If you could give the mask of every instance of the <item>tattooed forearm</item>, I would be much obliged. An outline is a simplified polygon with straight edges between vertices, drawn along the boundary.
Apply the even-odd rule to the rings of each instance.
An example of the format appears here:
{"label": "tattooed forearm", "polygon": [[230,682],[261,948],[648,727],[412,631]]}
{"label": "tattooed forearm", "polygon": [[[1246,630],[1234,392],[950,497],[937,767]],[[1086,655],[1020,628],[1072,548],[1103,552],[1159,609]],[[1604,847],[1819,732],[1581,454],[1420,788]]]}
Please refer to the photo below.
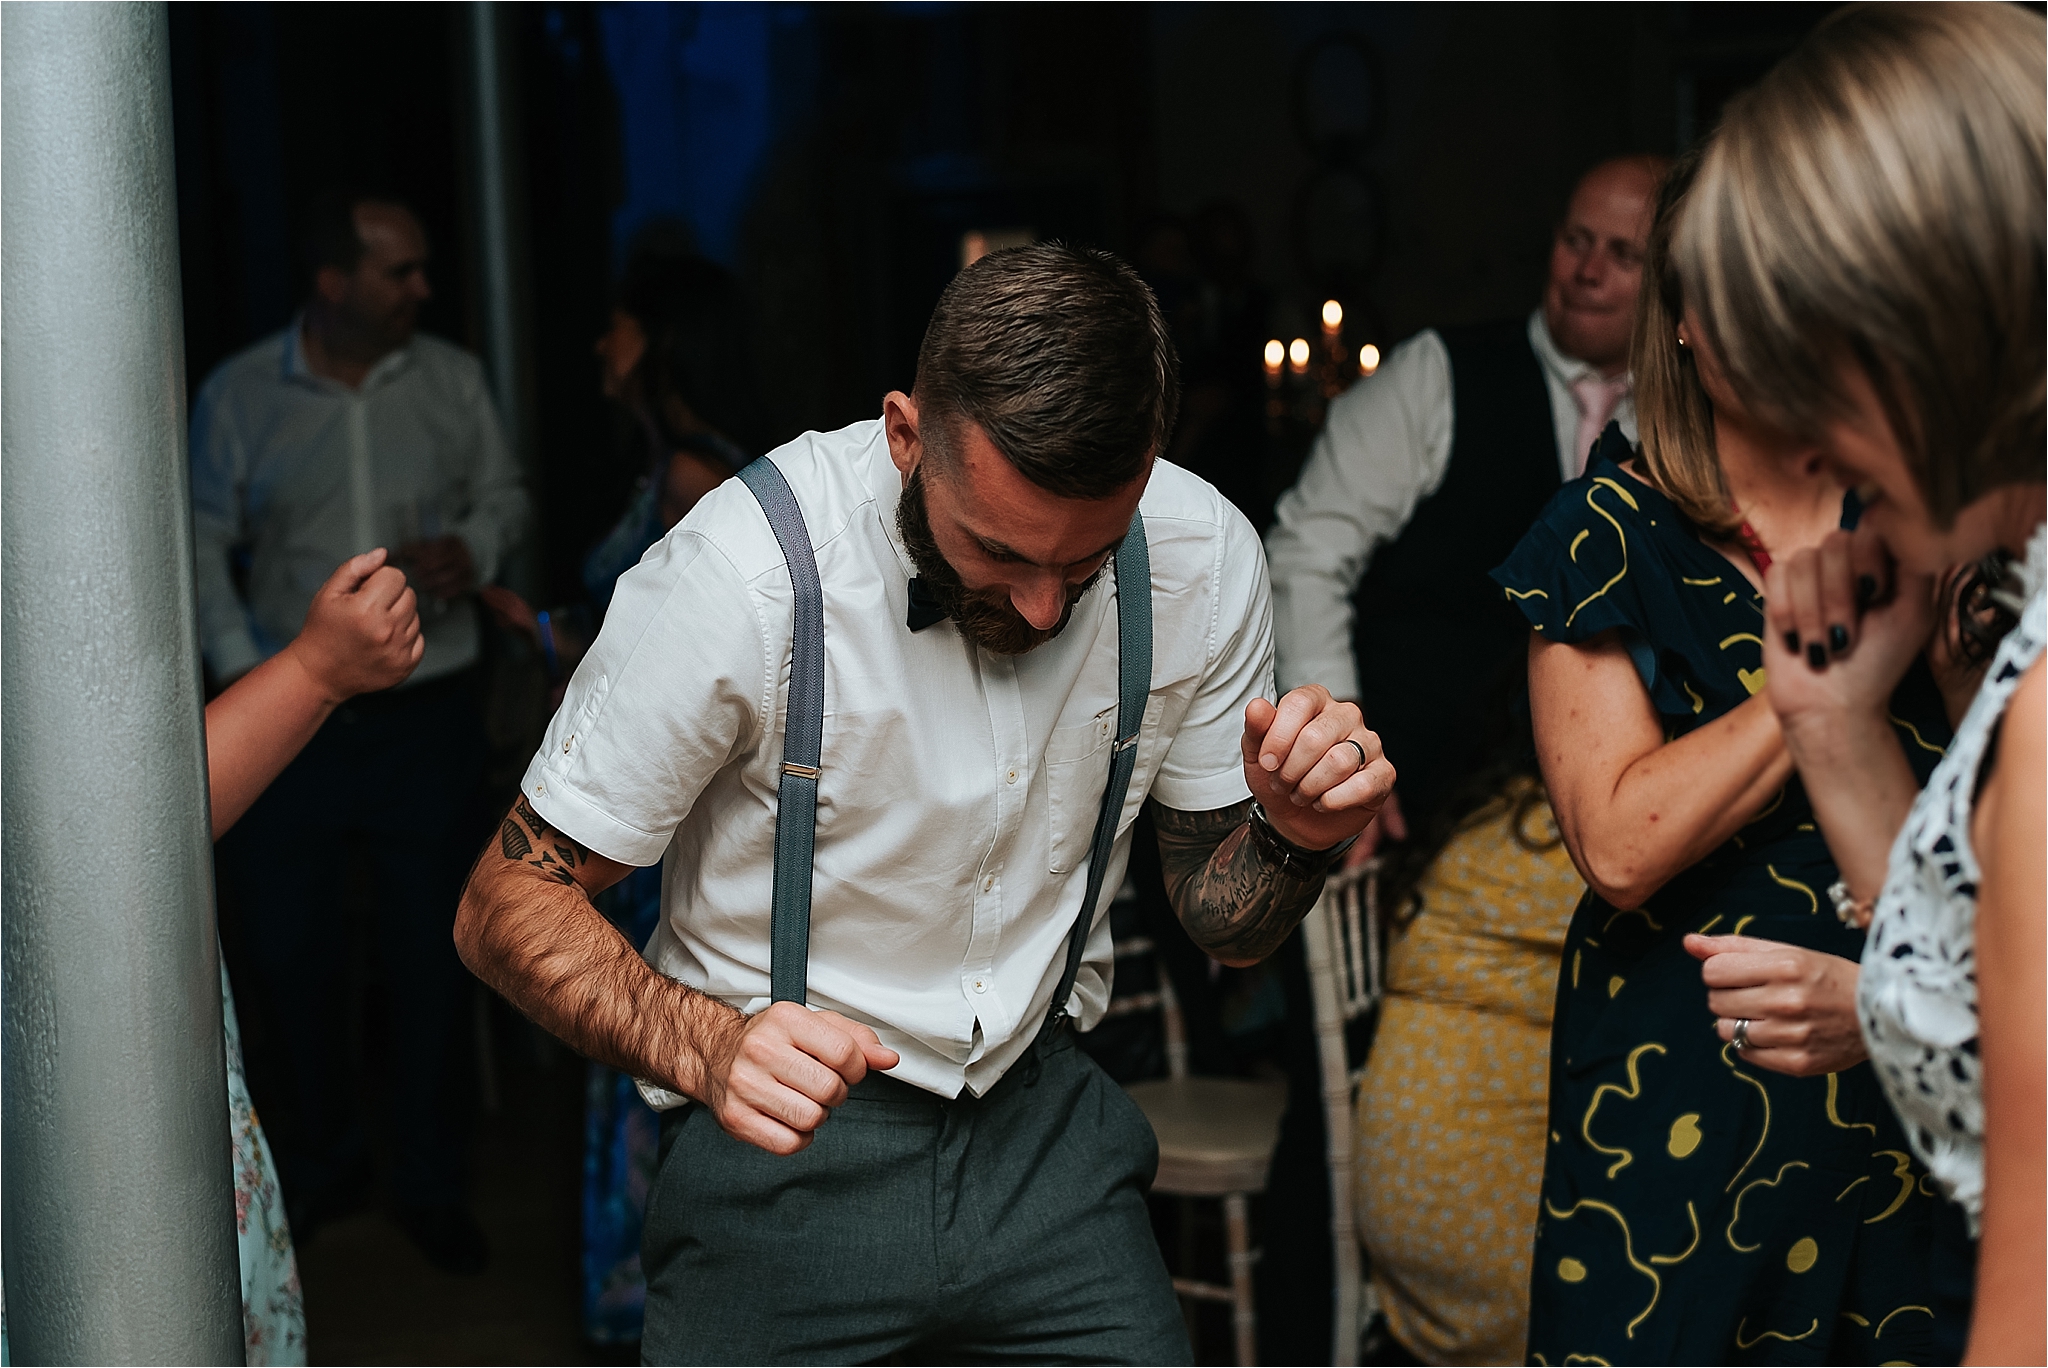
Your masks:
{"label": "tattooed forearm", "polygon": [[571,837],[554,828],[536,813],[522,795],[516,800],[512,811],[501,824],[499,846],[505,859],[520,862],[563,885],[576,882],[575,870],[590,859],[590,851]]}
{"label": "tattooed forearm", "polygon": [[628,867],[606,859],[551,825],[522,796],[502,820],[495,846],[487,846],[472,870],[458,909],[455,939],[464,964],[540,1025],[593,1059],[697,1096],[702,1088],[701,1041],[720,1039],[744,1019],[733,1009],[656,972],[592,904],[589,897],[626,875]]}
{"label": "tattooed forearm", "polygon": [[1204,812],[1183,812],[1154,802],[1149,805],[1158,835],[1165,885],[1174,910],[1192,939],[1208,954],[1226,963],[1247,964],[1263,959],[1279,947],[1313,905],[1332,860],[1281,860],[1256,837],[1250,822],[1252,803],[1248,801],[1227,808]]}

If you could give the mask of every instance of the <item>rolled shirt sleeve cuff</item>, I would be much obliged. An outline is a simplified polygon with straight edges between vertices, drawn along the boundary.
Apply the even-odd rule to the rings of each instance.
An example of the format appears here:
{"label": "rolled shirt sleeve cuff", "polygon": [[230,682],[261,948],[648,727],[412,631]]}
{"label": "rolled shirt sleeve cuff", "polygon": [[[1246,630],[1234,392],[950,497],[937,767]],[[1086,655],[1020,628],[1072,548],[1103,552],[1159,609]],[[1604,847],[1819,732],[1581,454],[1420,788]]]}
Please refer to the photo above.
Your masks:
{"label": "rolled shirt sleeve cuff", "polygon": [[1149,796],[1163,806],[1185,812],[1203,812],[1219,810],[1249,800],[1252,796],[1240,767],[1223,773],[1193,778],[1158,775],[1152,784]]}
{"label": "rolled shirt sleeve cuff", "polygon": [[548,767],[545,752],[531,761],[521,783],[522,794],[544,820],[586,847],[606,858],[638,867],[658,865],[672,839],[672,833],[646,833],[614,819]]}

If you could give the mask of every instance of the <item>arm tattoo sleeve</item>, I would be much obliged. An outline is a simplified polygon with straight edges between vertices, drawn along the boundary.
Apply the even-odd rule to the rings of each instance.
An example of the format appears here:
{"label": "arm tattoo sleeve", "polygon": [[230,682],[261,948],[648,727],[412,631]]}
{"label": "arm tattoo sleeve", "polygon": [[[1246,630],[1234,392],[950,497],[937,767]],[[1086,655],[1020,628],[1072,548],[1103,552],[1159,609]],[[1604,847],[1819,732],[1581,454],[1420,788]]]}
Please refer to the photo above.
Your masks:
{"label": "arm tattoo sleeve", "polygon": [[512,814],[507,816],[501,825],[499,845],[505,859],[525,864],[540,873],[565,885],[577,882],[574,871],[590,858],[590,850],[571,837],[548,824],[521,796],[516,800]]}
{"label": "arm tattoo sleeve", "polygon": [[1315,903],[1331,861],[1278,860],[1255,836],[1250,819],[1252,804],[1249,800],[1226,808],[1202,812],[1184,812],[1153,802],[1150,806],[1158,835],[1165,885],[1176,913],[1194,942],[1217,959],[1239,962],[1261,960],[1276,950]]}

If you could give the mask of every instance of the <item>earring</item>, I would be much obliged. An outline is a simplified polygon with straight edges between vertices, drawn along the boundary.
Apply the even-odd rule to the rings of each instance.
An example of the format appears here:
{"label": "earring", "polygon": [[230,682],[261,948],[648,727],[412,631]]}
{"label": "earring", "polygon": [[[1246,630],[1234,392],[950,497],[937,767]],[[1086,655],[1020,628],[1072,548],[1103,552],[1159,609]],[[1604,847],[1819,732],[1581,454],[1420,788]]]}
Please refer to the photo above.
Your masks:
{"label": "earring", "polygon": [[1675,333],[1677,344],[1680,348],[1684,348],[1688,345],[1685,337],[1682,331]]}

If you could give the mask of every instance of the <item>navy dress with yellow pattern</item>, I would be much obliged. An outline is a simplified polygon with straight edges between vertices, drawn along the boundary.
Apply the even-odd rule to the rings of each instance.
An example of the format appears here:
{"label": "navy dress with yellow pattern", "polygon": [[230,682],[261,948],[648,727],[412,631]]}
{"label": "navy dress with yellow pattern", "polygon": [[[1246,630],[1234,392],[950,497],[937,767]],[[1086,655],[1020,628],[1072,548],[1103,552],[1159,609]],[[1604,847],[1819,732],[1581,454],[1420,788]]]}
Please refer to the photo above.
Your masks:
{"label": "navy dress with yellow pattern", "polygon": [[[1531,1282],[1530,1363],[1930,1363],[1935,1350],[1925,1275],[1932,1196],[1867,1062],[1835,1075],[1796,1079],[1748,1065],[1715,1034],[1698,963],[1682,947],[1685,933],[1744,933],[1858,960],[1864,935],[1839,922],[1824,892],[1838,875],[1796,776],[1742,831],[1634,910],[1620,911],[1589,890],[1575,912],[1562,959],[1552,1038],[1548,1140]],[[1614,631],[1628,651],[1671,739],[1738,707],[1762,688],[1763,600],[1667,499],[1616,464],[1633,454],[1616,427],[1607,428],[1584,477],[1563,487],[1494,578],[1546,639],[1573,643]],[[1921,667],[1893,699],[1896,730],[1923,783],[1948,735],[1937,692]]]}

